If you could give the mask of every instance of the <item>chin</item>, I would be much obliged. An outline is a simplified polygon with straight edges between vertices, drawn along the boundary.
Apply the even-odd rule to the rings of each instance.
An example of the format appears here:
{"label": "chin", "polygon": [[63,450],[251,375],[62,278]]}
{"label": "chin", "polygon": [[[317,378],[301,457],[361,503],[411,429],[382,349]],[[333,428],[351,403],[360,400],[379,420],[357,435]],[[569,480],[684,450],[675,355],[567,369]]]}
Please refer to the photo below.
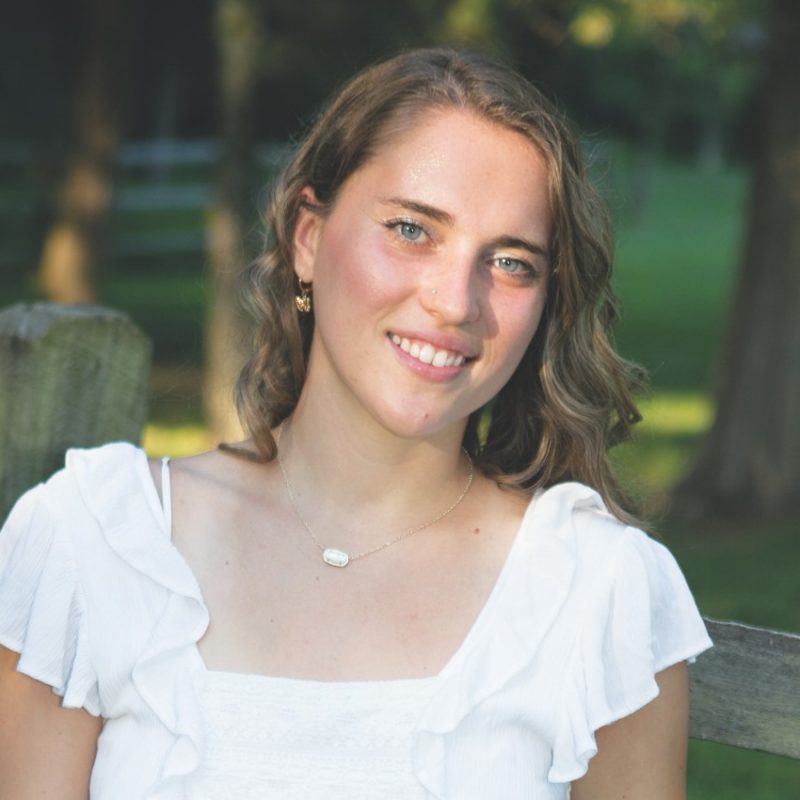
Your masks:
{"label": "chin", "polygon": [[470,413],[456,413],[454,409],[449,409],[445,413],[441,408],[415,407],[408,405],[402,407],[383,408],[380,413],[374,414],[376,419],[387,431],[400,438],[425,438],[434,436],[454,426],[463,427],[466,423]]}

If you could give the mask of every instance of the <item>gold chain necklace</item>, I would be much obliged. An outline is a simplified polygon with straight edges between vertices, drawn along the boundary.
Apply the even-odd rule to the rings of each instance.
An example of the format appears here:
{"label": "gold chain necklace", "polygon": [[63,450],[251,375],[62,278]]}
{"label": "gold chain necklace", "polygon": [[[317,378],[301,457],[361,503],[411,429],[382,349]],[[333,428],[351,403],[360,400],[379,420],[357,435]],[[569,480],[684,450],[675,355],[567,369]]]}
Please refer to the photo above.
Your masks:
{"label": "gold chain necklace", "polygon": [[425,522],[404,532],[396,537],[362,552],[352,555],[341,549],[324,546],[318,539],[311,527],[300,512],[296,502],[294,490],[290,482],[281,456],[279,447],[283,429],[282,424],[276,441],[277,449],[276,456],[283,478],[289,501],[296,516],[308,533],[322,555],[322,560],[328,565],[339,568],[343,568],[353,561],[363,558],[387,548],[421,531],[439,521],[452,512],[462,501],[470,490],[474,476],[474,468],[472,460],[465,449],[464,452],[469,462],[470,472],[464,489],[455,501],[445,510],[432,519]]}

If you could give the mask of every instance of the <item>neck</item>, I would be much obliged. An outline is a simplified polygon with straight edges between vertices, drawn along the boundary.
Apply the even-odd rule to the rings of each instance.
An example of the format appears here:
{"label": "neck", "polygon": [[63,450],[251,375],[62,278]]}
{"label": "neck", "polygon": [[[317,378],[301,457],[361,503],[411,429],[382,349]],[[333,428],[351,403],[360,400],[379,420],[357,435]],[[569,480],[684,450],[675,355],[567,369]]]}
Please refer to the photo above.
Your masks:
{"label": "neck", "polygon": [[368,546],[426,522],[446,510],[464,491],[471,470],[468,458],[460,448],[464,425],[454,426],[428,438],[406,438],[393,435],[384,428],[361,419],[358,424],[330,411],[331,406],[325,403],[317,405],[306,398],[281,428],[280,454],[296,503],[306,521],[321,538],[333,537],[343,546]]}

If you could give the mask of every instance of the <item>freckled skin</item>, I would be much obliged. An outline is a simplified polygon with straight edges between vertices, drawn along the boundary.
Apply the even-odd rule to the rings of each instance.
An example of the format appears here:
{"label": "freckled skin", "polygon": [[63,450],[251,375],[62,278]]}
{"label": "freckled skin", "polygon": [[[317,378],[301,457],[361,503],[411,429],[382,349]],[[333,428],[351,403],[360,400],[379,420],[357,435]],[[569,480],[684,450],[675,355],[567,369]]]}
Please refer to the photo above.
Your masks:
{"label": "freckled skin", "polygon": [[[313,281],[315,326],[305,392],[322,392],[327,406],[345,414],[365,416],[394,435],[420,437],[464,425],[469,414],[493,397],[512,375],[537,329],[546,297],[547,263],[538,264],[540,277],[529,281],[498,267],[495,257],[531,260],[531,254],[512,247],[486,253],[490,243],[505,235],[549,245],[551,218],[548,204],[546,168],[536,147],[523,136],[461,109],[424,113],[413,128],[387,140],[373,158],[345,182],[330,213],[325,218],[302,211],[297,227],[295,269],[303,281]],[[387,336],[397,330],[452,336],[480,355],[452,381],[436,383],[419,376],[398,358]],[[444,224],[384,202],[386,198],[406,198],[446,212],[452,221]],[[396,217],[411,218],[425,233],[412,243],[387,224]]]}

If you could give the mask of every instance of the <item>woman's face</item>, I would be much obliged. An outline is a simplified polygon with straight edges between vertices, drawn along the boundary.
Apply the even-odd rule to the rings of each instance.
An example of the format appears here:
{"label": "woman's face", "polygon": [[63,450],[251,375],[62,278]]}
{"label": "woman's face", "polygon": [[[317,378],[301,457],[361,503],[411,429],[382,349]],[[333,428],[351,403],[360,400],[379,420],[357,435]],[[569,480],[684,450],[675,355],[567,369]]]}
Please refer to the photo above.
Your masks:
{"label": "woman's face", "polygon": [[345,182],[327,216],[301,210],[295,232],[295,270],[302,281],[313,282],[315,326],[306,385],[306,392],[322,391],[326,406],[377,424],[401,437],[431,436],[450,426],[464,426],[468,416],[498,393],[514,372],[537,329],[544,307],[548,280],[551,225],[545,164],[537,149],[524,136],[463,109],[424,111],[409,128],[385,140],[375,155]]}

